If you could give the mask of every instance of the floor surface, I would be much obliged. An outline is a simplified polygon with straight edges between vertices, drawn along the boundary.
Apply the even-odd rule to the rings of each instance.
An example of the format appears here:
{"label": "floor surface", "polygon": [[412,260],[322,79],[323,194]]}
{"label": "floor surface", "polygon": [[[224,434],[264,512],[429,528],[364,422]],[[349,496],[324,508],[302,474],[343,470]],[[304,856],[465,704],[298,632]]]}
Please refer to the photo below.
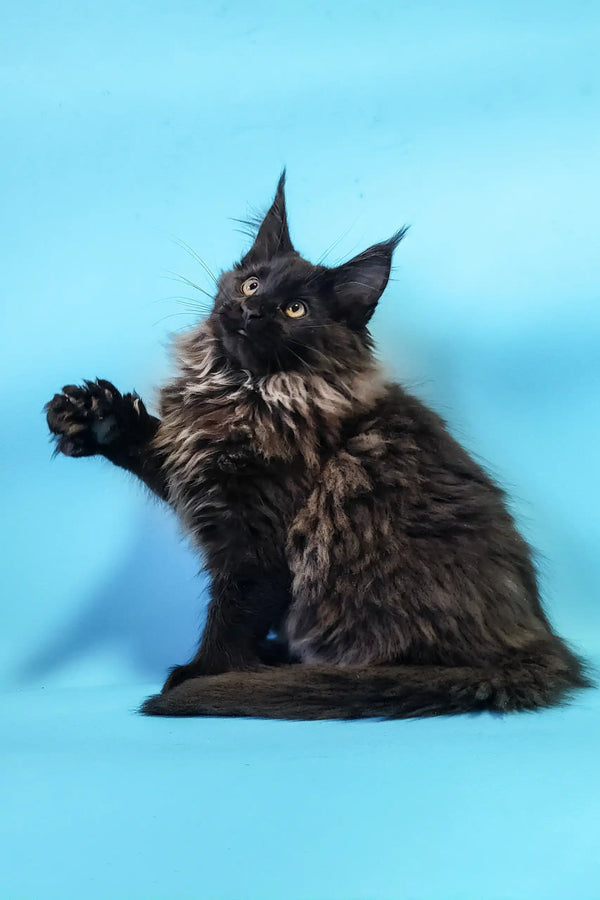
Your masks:
{"label": "floor surface", "polygon": [[105,900],[118,897],[133,900],[371,900],[597,900],[600,896],[600,794],[597,788],[600,753],[600,692],[588,691],[565,709],[506,717],[484,714],[434,720],[394,722],[304,723],[206,719],[147,719],[135,714],[136,705],[156,685],[10,692],[1,698],[5,759],[0,776],[3,815],[0,826],[1,896],[7,900]]}

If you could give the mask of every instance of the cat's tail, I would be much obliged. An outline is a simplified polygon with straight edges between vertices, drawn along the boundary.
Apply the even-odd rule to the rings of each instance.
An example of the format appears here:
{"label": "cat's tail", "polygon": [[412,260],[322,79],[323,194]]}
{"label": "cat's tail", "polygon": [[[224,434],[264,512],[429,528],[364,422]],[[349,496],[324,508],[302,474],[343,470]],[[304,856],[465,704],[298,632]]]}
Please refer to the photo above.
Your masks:
{"label": "cat's tail", "polygon": [[149,697],[140,710],[147,715],[179,716],[240,716],[298,720],[419,717],[489,710],[500,711],[531,710],[561,704],[574,690],[592,685],[581,662],[565,648],[564,654],[526,658],[492,667],[382,666],[369,668],[310,665],[293,665],[193,678],[164,693]]}

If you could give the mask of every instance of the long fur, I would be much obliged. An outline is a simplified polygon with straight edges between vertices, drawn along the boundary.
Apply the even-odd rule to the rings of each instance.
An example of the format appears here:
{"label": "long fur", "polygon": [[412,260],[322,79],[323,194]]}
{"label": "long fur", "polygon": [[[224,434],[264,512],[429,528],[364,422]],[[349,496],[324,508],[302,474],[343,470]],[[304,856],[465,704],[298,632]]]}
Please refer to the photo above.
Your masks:
{"label": "long fur", "polygon": [[[242,715],[287,718],[407,717],[489,709],[502,711],[540,708],[560,703],[589,682],[579,659],[553,630],[540,601],[530,548],[517,530],[500,488],[450,435],[442,419],[386,376],[375,360],[368,324],[389,277],[393,253],[405,229],[338,267],[313,266],[293,249],[288,226],[282,177],[274,200],[247,255],[219,280],[211,316],[176,342],[177,372],[160,394],[160,419],[149,415],[137,394],[123,394],[105,380],[66,386],[47,406],[48,422],[60,452],[72,456],[102,455],[135,474],[176,511],[203,558],[211,577],[211,599],[206,626],[195,658],[171,671],[161,694],[145,702],[143,712],[154,715]],[[269,632],[277,633],[281,650],[274,659]]]}
{"label": "long fur", "polygon": [[326,719],[350,719],[376,717],[394,719],[454,714],[487,710],[502,712],[534,710],[559,704],[569,698],[575,688],[587,686],[588,681],[580,667],[557,656],[547,655],[540,648],[540,653],[488,668],[415,666],[380,667],[292,666],[248,672],[229,672],[221,675],[190,679],[167,692],[150,697],[141,708],[145,714],[164,716],[238,716],[303,720]]}

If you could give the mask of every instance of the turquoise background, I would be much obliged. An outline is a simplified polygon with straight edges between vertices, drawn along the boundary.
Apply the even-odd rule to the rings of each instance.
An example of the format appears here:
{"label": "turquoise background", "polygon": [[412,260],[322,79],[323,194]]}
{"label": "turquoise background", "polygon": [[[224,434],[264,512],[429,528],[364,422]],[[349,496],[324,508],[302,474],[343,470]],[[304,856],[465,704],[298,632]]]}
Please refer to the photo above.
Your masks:
{"label": "turquoise background", "polygon": [[201,621],[206,586],[173,518],[124,475],[98,460],[52,460],[41,407],[66,382],[99,375],[148,398],[168,372],[167,335],[194,320],[173,297],[194,295],[172,272],[210,288],[210,280],[178,241],[189,243],[215,270],[228,267],[248,244],[233,220],[269,203],[282,164],[287,165],[291,233],[299,249],[315,260],[328,248],[332,264],[411,223],[373,327],[384,361],[450,421],[453,430],[510,491],[519,523],[538,551],[546,604],[559,630],[591,658],[600,658],[598,448],[600,441],[600,268],[599,264],[600,6],[594,2],[357,2],[64,2],[51,3],[0,4],[1,353],[2,603],[0,607],[0,897],[15,900],[95,898],[285,900],[599,900],[600,890],[599,698],[590,690],[565,710],[506,718],[483,715],[422,722],[290,723],[232,720],[147,720],[132,714],[141,699],[159,686],[167,668],[191,654]]}

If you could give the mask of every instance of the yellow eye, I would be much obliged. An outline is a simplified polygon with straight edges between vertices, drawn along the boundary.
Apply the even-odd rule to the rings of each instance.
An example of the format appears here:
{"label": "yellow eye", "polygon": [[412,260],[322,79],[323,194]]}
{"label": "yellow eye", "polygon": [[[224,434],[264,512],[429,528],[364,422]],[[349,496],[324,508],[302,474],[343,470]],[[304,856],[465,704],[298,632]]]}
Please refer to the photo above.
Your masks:
{"label": "yellow eye", "polygon": [[297,319],[302,317],[306,315],[307,311],[307,307],[303,302],[299,301],[293,301],[284,306],[284,312],[288,317]]}
{"label": "yellow eye", "polygon": [[242,283],[241,288],[242,293],[246,296],[250,296],[254,294],[258,290],[259,286],[259,281],[255,276],[251,276]]}

